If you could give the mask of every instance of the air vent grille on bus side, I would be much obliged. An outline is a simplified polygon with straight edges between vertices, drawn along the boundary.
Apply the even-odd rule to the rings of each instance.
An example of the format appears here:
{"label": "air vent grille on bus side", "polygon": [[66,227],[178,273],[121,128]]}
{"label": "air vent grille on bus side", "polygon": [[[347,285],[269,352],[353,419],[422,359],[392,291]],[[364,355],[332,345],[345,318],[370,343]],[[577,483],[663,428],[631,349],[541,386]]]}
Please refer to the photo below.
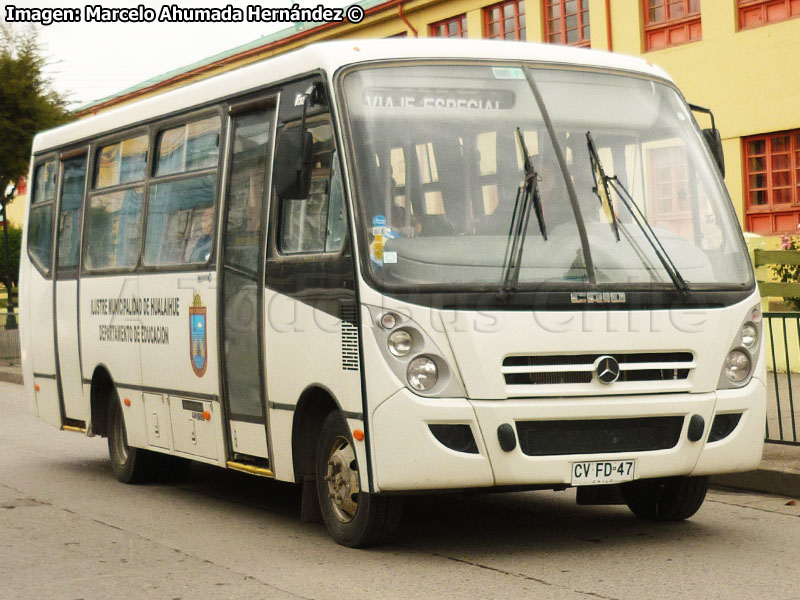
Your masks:
{"label": "air vent grille on bus side", "polygon": [[359,370],[358,330],[357,323],[357,313],[355,305],[351,304],[340,304],[341,331],[342,365],[342,370]]}
{"label": "air vent grille on bus side", "polygon": [[[590,383],[595,376],[595,361],[605,354],[509,356],[503,360],[502,370],[507,385],[540,385],[585,384]],[[693,354],[689,352],[649,352],[647,353],[609,353],[620,365],[619,382],[636,382],[686,380],[695,366]]]}

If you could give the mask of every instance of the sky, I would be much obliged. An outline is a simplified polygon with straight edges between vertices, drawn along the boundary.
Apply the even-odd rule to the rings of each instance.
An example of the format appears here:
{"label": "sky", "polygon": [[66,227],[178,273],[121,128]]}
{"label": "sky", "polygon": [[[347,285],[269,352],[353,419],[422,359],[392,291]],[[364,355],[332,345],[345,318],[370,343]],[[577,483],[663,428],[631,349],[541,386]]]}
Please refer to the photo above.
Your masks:
{"label": "sky", "polygon": [[[105,97],[150,78],[289,27],[294,27],[292,23],[260,23],[250,22],[228,23],[98,23],[85,21],[77,23],[58,23],[38,27],[43,54],[48,62],[46,70],[56,90],[67,96],[71,108]],[[140,4],[158,10],[165,4],[176,4],[181,7],[223,8],[227,5],[244,8],[248,4],[266,7],[291,7],[294,2],[287,0],[176,0],[169,2],[149,0],[99,0],[89,3],[42,0],[5,0],[3,7],[13,5],[20,8],[34,8],[63,7],[80,8],[82,16],[86,4],[99,4],[105,8],[122,7],[133,8]],[[321,3],[326,7],[348,6],[356,0],[296,0],[301,7],[314,7]]]}

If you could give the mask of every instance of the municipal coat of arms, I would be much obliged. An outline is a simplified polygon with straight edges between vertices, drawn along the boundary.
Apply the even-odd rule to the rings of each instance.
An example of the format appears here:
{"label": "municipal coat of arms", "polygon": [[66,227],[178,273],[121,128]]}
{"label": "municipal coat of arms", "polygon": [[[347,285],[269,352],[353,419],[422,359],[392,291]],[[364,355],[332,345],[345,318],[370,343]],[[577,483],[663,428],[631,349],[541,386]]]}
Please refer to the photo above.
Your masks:
{"label": "municipal coat of arms", "polygon": [[195,293],[193,303],[189,310],[190,326],[190,351],[191,365],[194,372],[198,377],[202,377],[206,371],[207,365],[207,337],[206,332],[207,318],[206,320],[207,311],[206,307],[202,305],[202,301],[199,293]]}

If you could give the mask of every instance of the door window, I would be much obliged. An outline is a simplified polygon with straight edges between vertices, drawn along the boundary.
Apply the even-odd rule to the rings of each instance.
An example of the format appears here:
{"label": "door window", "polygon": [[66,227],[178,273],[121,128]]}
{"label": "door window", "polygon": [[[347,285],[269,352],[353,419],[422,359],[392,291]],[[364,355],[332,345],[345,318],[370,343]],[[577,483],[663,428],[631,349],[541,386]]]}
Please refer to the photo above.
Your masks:
{"label": "door window", "polygon": [[223,284],[224,294],[223,317],[225,388],[231,418],[263,417],[259,339],[261,328],[259,323],[260,279],[259,273],[262,244],[262,217],[265,199],[269,152],[274,111],[270,108],[239,116],[234,119],[230,165],[230,178],[225,207],[225,239],[223,251]]}
{"label": "door window", "polygon": [[67,268],[76,268],[78,263],[81,221],[86,175],[87,157],[85,155],[64,161],[61,198],[58,221],[58,238],[57,265],[60,269]]}

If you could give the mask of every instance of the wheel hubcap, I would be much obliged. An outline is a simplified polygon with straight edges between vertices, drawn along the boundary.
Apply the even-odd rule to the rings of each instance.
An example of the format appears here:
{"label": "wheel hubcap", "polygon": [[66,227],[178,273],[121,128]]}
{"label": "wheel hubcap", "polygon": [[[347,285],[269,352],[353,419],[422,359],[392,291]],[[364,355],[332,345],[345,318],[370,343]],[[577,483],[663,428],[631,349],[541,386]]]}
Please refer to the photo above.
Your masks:
{"label": "wheel hubcap", "polygon": [[353,449],[349,441],[341,437],[337,437],[334,441],[329,452],[327,464],[327,473],[325,477],[330,504],[336,517],[342,522],[350,522],[354,517],[358,508],[358,495],[360,491],[357,466]]}

